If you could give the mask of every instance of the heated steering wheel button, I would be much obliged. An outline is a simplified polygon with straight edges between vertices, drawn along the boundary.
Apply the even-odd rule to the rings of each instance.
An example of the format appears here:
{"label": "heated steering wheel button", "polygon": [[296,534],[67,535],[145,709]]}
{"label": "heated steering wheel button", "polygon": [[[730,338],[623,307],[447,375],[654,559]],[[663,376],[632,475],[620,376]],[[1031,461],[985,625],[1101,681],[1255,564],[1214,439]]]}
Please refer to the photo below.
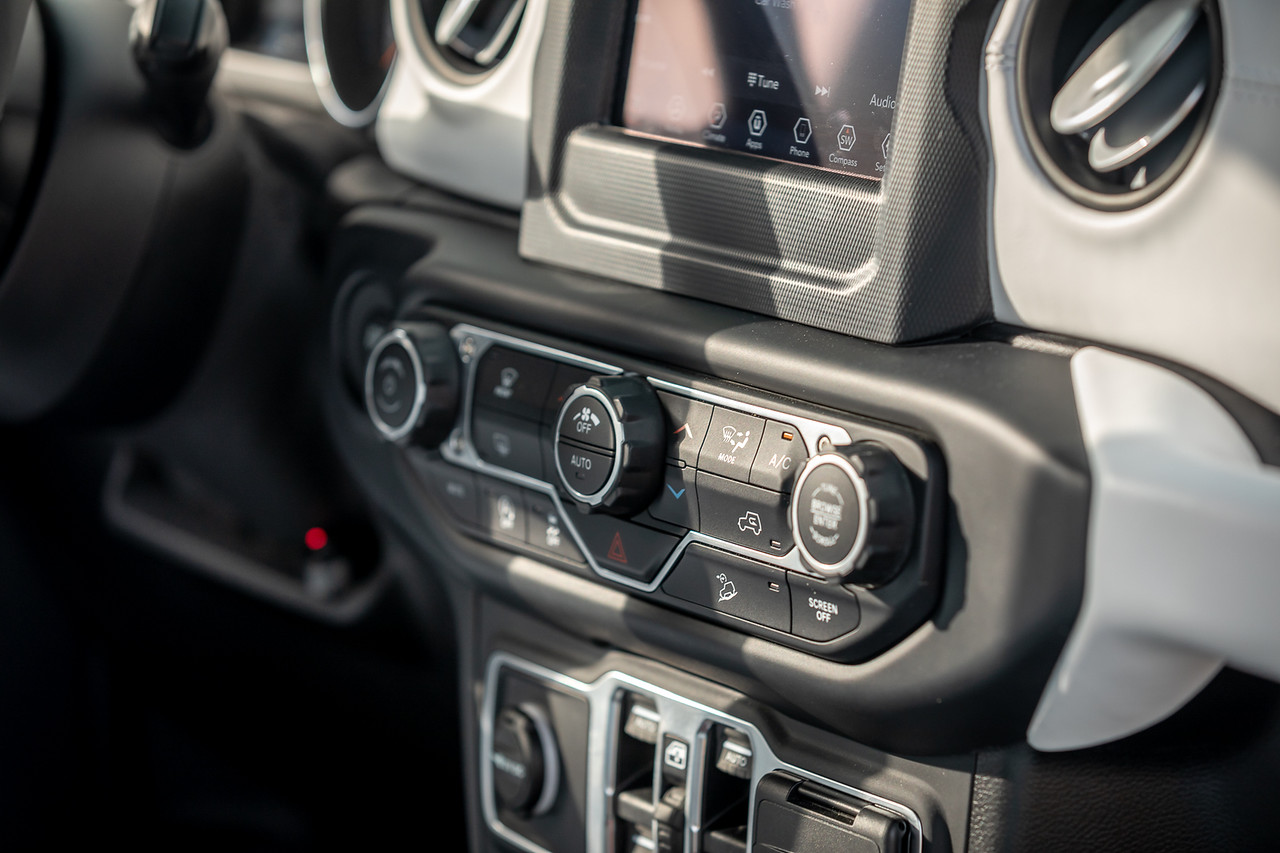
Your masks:
{"label": "heated steering wheel button", "polygon": [[563,439],[601,449],[612,453],[614,446],[614,432],[610,415],[603,402],[592,396],[581,396],[570,411],[566,411],[559,423],[559,434]]}
{"label": "heated steering wheel button", "polygon": [[569,443],[561,443],[557,448],[559,465],[565,481],[572,489],[582,495],[590,496],[599,493],[607,483],[615,462],[613,456],[589,450]]}
{"label": "heated steering wheel button", "polygon": [[785,632],[790,630],[792,608],[785,572],[700,545],[690,545],[662,587],[663,592],[714,611]]}

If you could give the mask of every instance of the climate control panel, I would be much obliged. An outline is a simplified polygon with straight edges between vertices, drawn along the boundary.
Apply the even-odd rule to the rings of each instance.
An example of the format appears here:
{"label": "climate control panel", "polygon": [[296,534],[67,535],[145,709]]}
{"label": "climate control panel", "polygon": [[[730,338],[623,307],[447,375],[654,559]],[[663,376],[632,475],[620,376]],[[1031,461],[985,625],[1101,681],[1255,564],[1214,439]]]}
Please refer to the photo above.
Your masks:
{"label": "climate control panel", "polygon": [[940,455],[924,436],[856,416],[819,410],[746,389],[728,388],[656,367],[460,322],[419,319],[393,327],[371,351],[365,373],[365,404],[382,437],[396,443],[463,533],[595,577],[672,608],[821,655],[843,660],[865,659],[901,638],[927,616],[936,592],[945,483]]}

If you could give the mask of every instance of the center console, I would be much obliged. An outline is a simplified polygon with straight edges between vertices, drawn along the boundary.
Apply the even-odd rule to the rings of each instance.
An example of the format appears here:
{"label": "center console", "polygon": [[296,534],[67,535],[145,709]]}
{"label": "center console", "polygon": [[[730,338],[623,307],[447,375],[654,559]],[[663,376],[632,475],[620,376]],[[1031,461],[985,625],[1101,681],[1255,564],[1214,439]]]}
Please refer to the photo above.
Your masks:
{"label": "center console", "polygon": [[[528,132],[529,176],[518,218],[412,189],[351,211],[337,232],[329,265],[334,301],[329,422],[352,471],[398,533],[443,579],[462,652],[463,741],[473,833],[481,850],[796,853],[832,849],[901,853],[965,848],[978,751],[1021,741],[1082,599],[1089,471],[1072,393],[1069,346],[971,330],[991,319],[985,223],[987,161],[978,116],[981,47],[993,3],[940,0],[637,0],[628,4],[554,0],[526,7],[542,15]],[[392,89],[388,134],[413,105]],[[473,79],[477,100],[503,69]]]}
{"label": "center console", "polygon": [[483,849],[541,851],[810,851],[834,846],[889,851],[964,849],[976,749],[1021,739],[1078,608],[1089,481],[1062,353],[979,338],[912,348],[891,348],[660,291],[527,263],[512,222],[426,205],[366,205],[345,220],[333,249],[332,383],[327,400],[328,425],[356,478],[401,537],[431,565],[449,594],[462,660],[463,742],[474,832]]}

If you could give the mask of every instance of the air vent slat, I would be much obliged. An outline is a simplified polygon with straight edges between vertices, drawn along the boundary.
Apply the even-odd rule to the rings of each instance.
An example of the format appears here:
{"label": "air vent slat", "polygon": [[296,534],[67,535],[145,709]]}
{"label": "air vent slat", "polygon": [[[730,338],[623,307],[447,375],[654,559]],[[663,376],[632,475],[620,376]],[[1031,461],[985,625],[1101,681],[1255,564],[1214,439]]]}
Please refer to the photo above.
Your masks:
{"label": "air vent slat", "polygon": [[1148,84],[1176,52],[1193,28],[1202,11],[1202,0],[1154,0],[1141,8],[1104,40],[1079,66],[1058,92],[1052,103],[1050,121],[1053,129],[1062,134],[1081,133],[1101,123],[1123,106]]}
{"label": "air vent slat", "polygon": [[1188,43],[1142,91],[1142,96],[1130,100],[1126,105],[1109,117],[1090,142],[1088,159],[1091,166],[1099,172],[1111,172],[1132,164],[1170,137],[1201,101],[1207,89],[1206,68],[1211,56],[1207,36],[1202,32]]}
{"label": "air vent slat", "polygon": [[1224,64],[1220,0],[1039,0],[1032,5],[1018,57],[1021,110],[1030,153],[1046,175],[1067,196],[1090,207],[1105,210],[1127,210],[1150,201],[1166,191],[1188,165],[1212,126],[1210,119],[1220,89]]}
{"label": "air vent slat", "polygon": [[501,58],[510,43],[522,17],[527,0],[446,0],[441,8],[432,31],[435,43],[444,52],[450,52],[481,69],[490,67]]}

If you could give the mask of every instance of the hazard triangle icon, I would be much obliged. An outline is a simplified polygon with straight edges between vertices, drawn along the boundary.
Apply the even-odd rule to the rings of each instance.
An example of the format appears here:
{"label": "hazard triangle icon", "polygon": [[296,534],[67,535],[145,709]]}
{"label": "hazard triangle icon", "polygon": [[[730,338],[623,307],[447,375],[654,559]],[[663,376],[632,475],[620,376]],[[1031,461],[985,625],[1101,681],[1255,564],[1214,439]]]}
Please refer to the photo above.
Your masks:
{"label": "hazard triangle icon", "polygon": [[626,564],[628,561],[622,540],[620,532],[615,532],[610,548],[607,555],[609,559],[619,563]]}

